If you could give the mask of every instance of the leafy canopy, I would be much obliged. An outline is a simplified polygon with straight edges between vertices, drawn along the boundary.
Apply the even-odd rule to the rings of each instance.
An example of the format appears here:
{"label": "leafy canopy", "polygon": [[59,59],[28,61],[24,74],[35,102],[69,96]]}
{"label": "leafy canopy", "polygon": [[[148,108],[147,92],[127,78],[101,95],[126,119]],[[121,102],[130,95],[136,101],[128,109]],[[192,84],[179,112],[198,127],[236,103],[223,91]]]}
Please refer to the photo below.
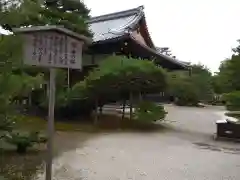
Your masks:
{"label": "leafy canopy", "polygon": [[[231,58],[227,59],[223,61],[222,62],[219,68],[219,72],[216,73],[214,77],[214,86],[217,92],[220,93],[227,93],[233,91],[239,91],[240,89],[240,49],[240,45],[233,49],[233,51],[234,53]],[[240,44],[240,41],[238,41],[239,42]]]}
{"label": "leafy canopy", "polygon": [[52,1],[46,0],[38,1],[40,0],[17,0],[13,1],[0,1],[0,17],[1,17],[0,21],[0,25],[5,29],[10,31],[14,28],[21,27],[26,27],[30,25],[34,26],[43,25],[61,25],[68,29],[81,34],[88,36],[92,36],[92,34],[89,30],[86,22],[89,17],[89,12],[90,12],[82,2],[73,0],[56,0]]}
{"label": "leafy canopy", "polygon": [[210,71],[204,66],[200,64],[193,64],[192,67],[192,72],[190,76],[189,76],[188,72],[179,71],[171,72],[168,73],[168,80],[169,84],[168,89],[168,93],[173,96],[177,98],[178,98],[180,106],[181,105],[195,105],[201,100],[206,101],[211,100],[213,95],[212,80],[212,76]]}
{"label": "leafy canopy", "polygon": [[99,98],[105,101],[112,100],[119,100],[122,96],[126,95],[128,96],[130,92],[133,93],[137,93],[142,92],[147,93],[156,92],[160,92],[164,90],[166,86],[165,74],[163,69],[155,66],[152,62],[119,56],[111,56],[105,60],[92,72],[86,77],[84,81],[76,84],[73,88],[72,95],[79,98],[84,98],[82,97],[93,99]]}

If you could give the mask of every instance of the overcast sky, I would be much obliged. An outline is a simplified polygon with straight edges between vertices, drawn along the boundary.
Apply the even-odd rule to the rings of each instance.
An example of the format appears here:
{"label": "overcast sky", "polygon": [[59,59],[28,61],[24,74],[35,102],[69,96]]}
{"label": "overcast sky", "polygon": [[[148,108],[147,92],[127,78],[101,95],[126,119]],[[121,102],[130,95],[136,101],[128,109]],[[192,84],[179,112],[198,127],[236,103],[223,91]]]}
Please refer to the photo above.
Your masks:
{"label": "overcast sky", "polygon": [[190,61],[196,63],[200,62],[208,66],[213,71],[217,70],[221,61],[230,56],[232,47],[236,46],[236,40],[240,38],[240,29],[239,16],[240,0],[84,0],[85,4],[91,9],[91,15],[95,16],[113,12],[120,11],[144,5],[145,9],[145,13],[150,34],[156,46],[164,47],[165,46],[170,47],[179,60]]}
{"label": "overcast sky", "polygon": [[188,61],[195,63],[199,62],[209,67],[213,72],[218,70],[220,62],[231,55],[231,49],[237,45],[236,40],[240,38],[240,31],[239,14],[240,0],[84,0],[85,4],[91,9],[91,15],[94,16],[101,15],[113,12],[125,10],[143,5],[145,8],[145,13],[150,34],[156,46],[163,47],[170,47],[179,60]]}

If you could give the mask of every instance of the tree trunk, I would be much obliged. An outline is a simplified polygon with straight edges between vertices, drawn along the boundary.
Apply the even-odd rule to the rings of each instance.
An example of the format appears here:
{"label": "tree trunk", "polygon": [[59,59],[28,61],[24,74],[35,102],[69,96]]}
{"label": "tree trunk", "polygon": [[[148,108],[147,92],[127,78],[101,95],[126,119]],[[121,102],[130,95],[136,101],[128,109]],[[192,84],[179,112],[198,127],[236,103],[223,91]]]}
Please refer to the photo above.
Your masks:
{"label": "tree trunk", "polygon": [[124,98],[123,102],[122,106],[123,104],[122,115],[122,120],[123,120],[125,116],[125,112],[126,102],[126,98],[125,100]]}
{"label": "tree trunk", "polygon": [[103,107],[104,106],[100,105],[99,110],[99,115],[101,116],[103,111]]}
{"label": "tree trunk", "polygon": [[96,125],[98,122],[98,99],[96,99],[95,102],[95,111],[94,124]]}
{"label": "tree trunk", "polygon": [[131,91],[130,93],[130,120],[134,119],[133,118],[133,95]]}
{"label": "tree trunk", "polygon": [[32,105],[32,93],[29,94],[28,102],[28,106],[31,107]]}
{"label": "tree trunk", "polygon": [[21,154],[25,154],[27,150],[27,146],[22,144],[18,144],[17,147],[17,153]]}
{"label": "tree trunk", "polygon": [[139,92],[139,102],[143,101],[142,100],[142,94],[143,93]]}

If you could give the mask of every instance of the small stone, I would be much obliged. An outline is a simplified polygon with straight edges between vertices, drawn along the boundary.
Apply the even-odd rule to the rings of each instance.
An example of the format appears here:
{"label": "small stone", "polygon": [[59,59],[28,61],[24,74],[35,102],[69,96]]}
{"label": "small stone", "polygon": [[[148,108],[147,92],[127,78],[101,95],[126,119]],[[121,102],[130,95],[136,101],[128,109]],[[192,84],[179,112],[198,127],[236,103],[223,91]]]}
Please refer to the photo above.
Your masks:
{"label": "small stone", "polygon": [[141,176],[147,176],[146,172],[141,172],[143,173],[140,173]]}
{"label": "small stone", "polygon": [[111,159],[113,160],[117,157],[112,156]]}

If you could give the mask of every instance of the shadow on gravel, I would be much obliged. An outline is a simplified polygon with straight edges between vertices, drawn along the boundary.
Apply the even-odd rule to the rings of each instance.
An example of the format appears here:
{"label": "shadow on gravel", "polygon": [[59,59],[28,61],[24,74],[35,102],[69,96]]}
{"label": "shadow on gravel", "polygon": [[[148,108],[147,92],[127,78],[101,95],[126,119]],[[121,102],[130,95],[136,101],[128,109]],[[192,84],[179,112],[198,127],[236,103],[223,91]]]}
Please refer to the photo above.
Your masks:
{"label": "shadow on gravel", "polygon": [[[38,150],[30,150],[24,155],[20,155],[16,153],[14,149],[10,149],[6,151],[0,151],[0,172],[1,176],[2,176],[8,180],[32,180],[36,173],[43,173],[44,167],[45,152],[43,149],[42,151]],[[55,138],[55,153],[54,151],[55,158],[63,153],[75,148],[83,146],[84,142],[85,142],[89,139],[94,137],[98,134],[91,133],[71,132],[57,132]]]}

